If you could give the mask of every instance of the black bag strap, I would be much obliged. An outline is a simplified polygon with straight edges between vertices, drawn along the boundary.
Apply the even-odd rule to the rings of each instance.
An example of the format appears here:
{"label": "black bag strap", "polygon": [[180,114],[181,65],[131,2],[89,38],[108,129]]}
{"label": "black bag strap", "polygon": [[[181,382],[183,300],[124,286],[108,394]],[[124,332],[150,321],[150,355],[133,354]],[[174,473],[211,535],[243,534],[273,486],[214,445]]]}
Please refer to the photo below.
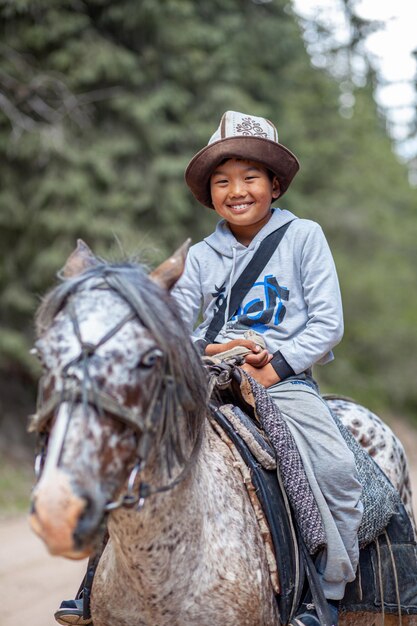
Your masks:
{"label": "black bag strap", "polygon": [[[268,262],[281,241],[292,220],[279,228],[268,235],[262,242],[249,263],[237,279],[232,288],[230,296],[229,311],[229,320],[233,316],[246,295]],[[225,298],[220,306],[214,314],[205,335],[205,340],[209,343],[213,343],[224,323],[224,316],[227,304],[227,299]]]}

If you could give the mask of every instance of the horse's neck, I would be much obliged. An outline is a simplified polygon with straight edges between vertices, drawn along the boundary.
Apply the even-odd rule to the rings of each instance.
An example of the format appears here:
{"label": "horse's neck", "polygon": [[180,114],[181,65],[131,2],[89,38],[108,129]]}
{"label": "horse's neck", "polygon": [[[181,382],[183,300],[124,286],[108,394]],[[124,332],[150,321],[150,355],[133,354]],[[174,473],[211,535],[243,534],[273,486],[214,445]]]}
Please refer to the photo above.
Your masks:
{"label": "horse's neck", "polygon": [[[182,543],[187,545],[187,569],[194,554],[196,561],[201,557],[201,542],[205,517],[215,505],[209,497],[216,485],[216,469],[211,455],[207,453],[210,446],[210,437],[205,432],[199,456],[182,481],[171,489],[150,496],[140,513],[133,510],[120,510],[113,513],[109,521],[109,533],[113,543],[113,548],[121,566],[131,568],[146,568],[155,562],[155,555],[166,550],[172,555]],[[156,458],[151,460],[143,474],[143,481],[154,487],[164,486],[172,482],[182,469],[178,466],[173,468],[170,477],[162,462]],[[174,567],[180,567],[180,561]]]}
{"label": "horse's neck", "polygon": [[[135,623],[132,618],[140,613],[143,624],[170,624],[169,615],[176,615],[181,623],[205,625],[220,622],[208,612],[214,588],[222,598],[222,611],[226,606],[231,614],[223,623],[271,624],[276,622],[276,612],[264,548],[254,513],[241,477],[229,449],[213,432],[207,424],[202,445],[196,464],[184,480],[172,490],[151,496],[141,512],[122,510],[113,512],[109,521],[110,542],[100,562],[93,593],[95,616],[104,610],[105,598],[119,596],[123,588],[123,609],[126,619],[122,624]],[[235,598],[244,592],[247,604],[240,608]],[[188,610],[196,612],[197,617],[191,619]],[[254,618],[248,619],[247,613],[254,610]],[[97,619],[99,626],[110,620],[101,622]]]}
{"label": "horse's neck", "polygon": [[[151,496],[141,511],[122,510],[114,512],[109,521],[109,532],[119,567],[135,571],[139,569],[159,571],[162,577],[168,576],[167,567],[172,566],[172,575],[177,578],[184,567],[184,575],[202,562],[202,545],[209,545],[214,539],[218,548],[222,551],[222,542],[231,540],[231,535],[246,532],[243,508],[248,504],[247,495],[239,473],[229,453],[207,423],[200,452],[196,462],[185,479],[171,490]],[[157,467],[149,467],[144,478],[154,485],[166,484],[170,479]],[[168,562],[159,568],[155,567],[156,560],[164,555]]]}

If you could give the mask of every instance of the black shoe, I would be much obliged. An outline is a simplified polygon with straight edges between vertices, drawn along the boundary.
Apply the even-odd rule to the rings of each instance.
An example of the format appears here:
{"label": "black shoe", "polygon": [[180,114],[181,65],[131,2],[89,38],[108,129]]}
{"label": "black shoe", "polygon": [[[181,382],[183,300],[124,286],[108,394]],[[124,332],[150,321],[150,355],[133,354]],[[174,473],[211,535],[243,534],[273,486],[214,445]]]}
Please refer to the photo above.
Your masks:
{"label": "black shoe", "polygon": [[[299,614],[291,620],[290,625],[293,626],[321,626],[321,623],[315,609],[314,604],[310,603],[301,605]],[[328,607],[332,617],[332,626],[338,626],[338,611],[337,606],[333,603],[328,602]]]}
{"label": "black shoe", "polygon": [[67,626],[77,626],[92,625],[92,620],[90,616],[87,620],[83,618],[83,598],[66,601],[61,602],[60,608],[54,613],[55,620],[60,624]]}

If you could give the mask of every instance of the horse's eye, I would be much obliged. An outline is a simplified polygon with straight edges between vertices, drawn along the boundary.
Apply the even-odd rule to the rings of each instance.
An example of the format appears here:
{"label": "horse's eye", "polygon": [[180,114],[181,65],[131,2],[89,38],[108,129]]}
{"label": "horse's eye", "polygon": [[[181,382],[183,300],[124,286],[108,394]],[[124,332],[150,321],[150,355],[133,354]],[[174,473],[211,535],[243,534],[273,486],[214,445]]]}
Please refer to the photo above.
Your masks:
{"label": "horse's eye", "polygon": [[157,348],[153,348],[144,354],[139,363],[139,366],[143,367],[148,368],[154,367],[161,358],[163,356],[163,352]]}

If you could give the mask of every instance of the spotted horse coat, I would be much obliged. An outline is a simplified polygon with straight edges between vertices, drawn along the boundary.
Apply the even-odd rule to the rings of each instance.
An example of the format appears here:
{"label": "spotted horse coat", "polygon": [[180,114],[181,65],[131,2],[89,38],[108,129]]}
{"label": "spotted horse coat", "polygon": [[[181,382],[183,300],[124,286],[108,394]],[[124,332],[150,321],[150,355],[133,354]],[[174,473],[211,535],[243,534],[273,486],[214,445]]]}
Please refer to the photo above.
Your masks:
{"label": "spotted horse coat", "polygon": [[412,492],[407,460],[403,445],[390,428],[373,412],[348,398],[333,396],[324,396],[331,410],[351,432],[355,439],[374,460],[383,471],[397,490],[399,494],[416,532],[416,524],[412,504]]}

